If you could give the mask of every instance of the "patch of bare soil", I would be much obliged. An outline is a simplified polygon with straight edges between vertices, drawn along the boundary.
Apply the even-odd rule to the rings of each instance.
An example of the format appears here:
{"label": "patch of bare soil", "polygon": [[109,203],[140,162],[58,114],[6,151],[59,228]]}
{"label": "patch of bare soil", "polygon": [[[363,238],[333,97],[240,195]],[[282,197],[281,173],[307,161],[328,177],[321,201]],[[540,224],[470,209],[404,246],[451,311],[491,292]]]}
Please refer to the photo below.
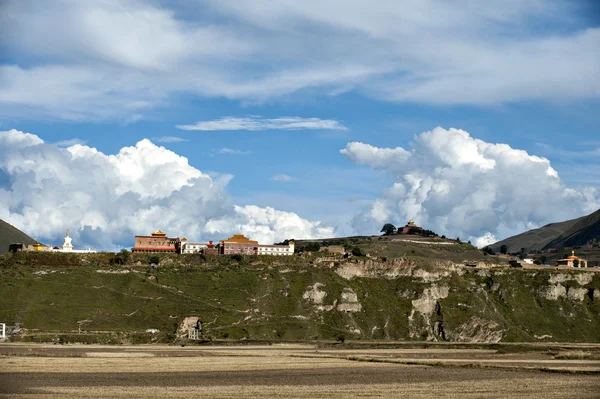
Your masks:
{"label": "patch of bare soil", "polygon": [[590,360],[589,351],[595,352],[594,348],[579,352],[543,353],[538,352],[508,353],[477,349],[472,350],[435,348],[431,349],[329,349],[325,350],[300,345],[253,347],[165,347],[158,346],[94,347],[20,346],[3,345],[0,349],[0,398],[84,398],[107,397],[145,398],[234,397],[256,398],[273,397],[291,398],[362,397],[461,398],[597,398],[600,391],[600,360]]}

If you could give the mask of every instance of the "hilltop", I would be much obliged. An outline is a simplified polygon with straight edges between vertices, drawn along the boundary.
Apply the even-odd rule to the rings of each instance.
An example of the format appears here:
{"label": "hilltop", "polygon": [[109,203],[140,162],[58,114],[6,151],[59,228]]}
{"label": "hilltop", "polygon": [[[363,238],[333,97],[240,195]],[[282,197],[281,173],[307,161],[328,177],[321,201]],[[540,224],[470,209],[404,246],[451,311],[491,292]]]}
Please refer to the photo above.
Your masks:
{"label": "hilltop", "polygon": [[537,229],[533,229],[497,242],[489,246],[494,252],[498,253],[503,245],[506,245],[509,253],[518,253],[522,248],[526,252],[545,251],[551,249],[559,249],[569,247],[582,246],[587,244],[595,239],[600,241],[600,209],[590,215],[575,219],[556,223],[552,223]]}
{"label": "hilltop", "polygon": [[22,243],[25,245],[34,245],[37,241],[15,227],[8,223],[0,219],[0,254],[8,253],[8,248],[10,244],[17,243]]}

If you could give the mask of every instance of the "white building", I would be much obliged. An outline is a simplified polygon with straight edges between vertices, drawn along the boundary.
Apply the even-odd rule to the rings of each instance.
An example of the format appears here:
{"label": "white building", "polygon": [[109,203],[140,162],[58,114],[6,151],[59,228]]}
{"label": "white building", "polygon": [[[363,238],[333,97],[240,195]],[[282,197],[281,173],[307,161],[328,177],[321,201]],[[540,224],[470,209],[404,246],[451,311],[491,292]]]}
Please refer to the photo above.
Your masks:
{"label": "white building", "polygon": [[295,248],[295,243],[291,240],[288,245],[267,245],[259,244],[257,250],[257,255],[293,255]]}
{"label": "white building", "polygon": [[209,243],[195,242],[188,242],[186,238],[185,237],[181,239],[181,253],[184,254],[188,254],[199,253],[203,250],[204,250],[208,249]]}

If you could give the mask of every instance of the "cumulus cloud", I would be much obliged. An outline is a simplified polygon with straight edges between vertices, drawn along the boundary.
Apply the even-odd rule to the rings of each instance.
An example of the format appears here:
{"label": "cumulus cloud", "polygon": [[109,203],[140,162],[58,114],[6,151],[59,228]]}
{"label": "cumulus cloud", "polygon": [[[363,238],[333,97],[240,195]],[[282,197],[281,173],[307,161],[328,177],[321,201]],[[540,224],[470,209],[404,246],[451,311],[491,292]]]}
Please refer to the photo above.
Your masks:
{"label": "cumulus cloud", "polygon": [[178,125],[177,129],[187,130],[210,131],[226,131],[247,130],[252,131],[275,130],[302,130],[306,129],[317,130],[347,130],[347,128],[335,120],[325,120],[317,118],[285,117],[267,119],[254,116],[249,117],[225,117],[214,120],[197,122],[191,125]]}
{"label": "cumulus cloud", "polygon": [[7,221],[43,242],[58,244],[66,228],[70,228],[76,245],[82,247],[90,245],[99,249],[114,249],[131,246],[134,234],[147,234],[161,227],[171,235],[183,235],[196,240],[221,239],[240,230],[260,241],[268,243],[288,238],[321,237],[334,235],[332,229],[317,222],[306,220],[293,213],[253,206],[240,207],[233,204],[226,190],[230,175],[214,179],[190,165],[186,158],[144,139],[133,146],[122,148],[116,155],[108,155],[88,146],[76,144],[65,149],[45,142],[36,135],[11,130],[0,132],[0,218]]}
{"label": "cumulus cloud", "polygon": [[87,140],[83,140],[78,138],[75,138],[71,139],[61,140],[54,143],[56,145],[60,147],[68,147],[77,144],[81,144],[83,145],[87,143]]}
{"label": "cumulus cloud", "polygon": [[[0,44],[8,61],[0,65],[0,103],[3,114],[32,117],[54,117],[73,120],[115,118],[129,123],[143,117],[149,108],[170,105],[173,93],[241,100],[262,101],[303,91],[327,96],[355,90],[387,101],[447,104],[495,104],[526,100],[563,101],[598,98],[600,91],[599,52],[600,28],[589,25],[574,2],[514,1],[487,1],[472,8],[441,0],[425,0],[420,2],[312,0],[297,2],[258,2],[246,0],[231,2],[204,0],[199,3],[133,0],[128,2],[7,0],[1,3],[0,24],[3,28]],[[538,26],[550,26],[556,29],[539,30]]]}
{"label": "cumulus cloud", "polygon": [[501,238],[552,222],[575,218],[600,208],[600,193],[594,188],[570,188],[563,183],[548,159],[529,154],[525,151],[512,148],[505,144],[492,144],[472,137],[465,130],[437,128],[414,137],[409,149],[397,148],[379,148],[363,143],[351,143],[339,151],[355,163],[385,170],[395,179],[395,183],[383,191],[381,198],[376,200],[365,210],[355,216],[353,223],[356,231],[365,232],[375,232],[385,221],[402,225],[412,218],[418,223],[439,233],[469,239],[482,246]]}

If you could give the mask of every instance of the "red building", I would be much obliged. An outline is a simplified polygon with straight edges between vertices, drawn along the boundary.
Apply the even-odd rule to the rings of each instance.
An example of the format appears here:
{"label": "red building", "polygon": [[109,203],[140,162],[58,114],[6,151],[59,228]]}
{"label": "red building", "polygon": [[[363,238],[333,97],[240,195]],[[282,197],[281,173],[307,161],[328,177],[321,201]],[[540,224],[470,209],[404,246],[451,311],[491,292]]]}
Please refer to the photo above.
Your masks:
{"label": "red building", "polygon": [[143,253],[180,253],[181,241],[179,238],[170,238],[163,232],[160,229],[148,236],[135,236],[135,246],[132,248],[132,252]]}

